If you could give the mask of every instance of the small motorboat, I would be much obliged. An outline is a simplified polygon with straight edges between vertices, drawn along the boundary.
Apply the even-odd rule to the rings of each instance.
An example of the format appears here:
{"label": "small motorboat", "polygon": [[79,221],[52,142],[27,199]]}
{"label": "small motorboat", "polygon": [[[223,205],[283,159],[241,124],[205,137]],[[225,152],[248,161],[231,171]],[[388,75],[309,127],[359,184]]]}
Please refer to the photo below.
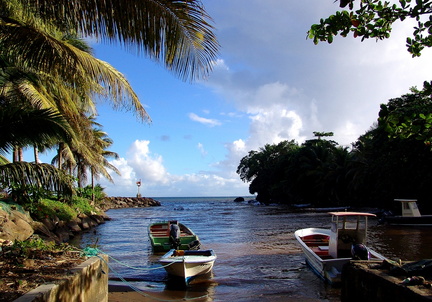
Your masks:
{"label": "small motorboat", "polygon": [[401,203],[402,211],[402,215],[394,215],[390,213],[385,213],[380,220],[381,223],[386,223],[390,225],[413,226],[432,226],[432,215],[421,215],[420,211],[417,205],[417,199],[396,199],[394,200]]}
{"label": "small motorboat", "polygon": [[172,249],[164,255],[159,259],[159,263],[164,267],[166,271],[169,275],[177,277],[181,277],[184,281],[186,285],[195,277],[199,275],[203,275],[211,272],[215,261],[217,257],[213,250],[178,250]]}
{"label": "small motorboat", "polygon": [[152,248],[154,252],[166,252],[172,249],[181,250],[198,250],[200,247],[200,242],[198,236],[190,229],[183,224],[175,220],[167,221],[153,223],[149,225],[148,231],[151,244]]}
{"label": "small motorboat", "polygon": [[332,216],[331,225],[331,229],[311,228],[302,229],[295,231],[295,237],[300,244],[306,258],[307,263],[317,275],[332,285],[338,285],[341,281],[341,274],[343,266],[351,260],[360,260],[379,261],[386,260],[385,257],[367,247],[366,248],[367,228],[367,221],[368,217],[374,217],[376,214],[356,212],[329,212]]}

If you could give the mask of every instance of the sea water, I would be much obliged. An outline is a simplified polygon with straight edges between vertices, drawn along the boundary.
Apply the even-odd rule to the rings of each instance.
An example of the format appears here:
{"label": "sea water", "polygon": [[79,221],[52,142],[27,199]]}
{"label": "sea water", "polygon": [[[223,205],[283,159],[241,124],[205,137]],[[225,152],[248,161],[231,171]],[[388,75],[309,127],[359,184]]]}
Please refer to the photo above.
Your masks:
{"label": "sea water", "polygon": [[[162,203],[160,207],[115,209],[106,212],[112,220],[81,236],[79,244],[82,248],[96,244],[99,249],[110,256],[110,284],[124,284],[142,292],[143,296],[154,297],[155,301],[171,300],[226,301],[339,301],[340,290],[327,285],[311,271],[306,264],[299,245],[294,238],[294,230],[311,227],[330,228],[330,215],[326,213],[298,213],[283,205],[272,205],[266,206],[253,202],[248,202],[252,197],[243,202],[234,202],[234,197],[219,197],[205,198],[201,197],[179,198],[154,198]],[[199,236],[203,249],[213,249],[218,257],[215,263],[212,274],[195,279],[188,288],[172,282],[158,262],[160,254],[156,255],[152,252],[147,229],[150,224],[161,220],[177,220],[190,228]],[[378,225],[376,219],[370,219],[369,228],[370,241],[368,245],[387,257],[405,260],[418,260],[424,258],[431,258],[432,240],[429,229],[399,228]]]}

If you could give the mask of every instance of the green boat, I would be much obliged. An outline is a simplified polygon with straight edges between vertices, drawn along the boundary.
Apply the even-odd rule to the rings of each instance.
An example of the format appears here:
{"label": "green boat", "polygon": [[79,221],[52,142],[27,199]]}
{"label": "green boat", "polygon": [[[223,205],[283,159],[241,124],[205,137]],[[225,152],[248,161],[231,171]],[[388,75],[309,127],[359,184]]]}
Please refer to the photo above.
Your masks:
{"label": "green boat", "polygon": [[150,240],[152,246],[153,252],[166,252],[171,249],[184,250],[196,250],[200,248],[200,244],[198,236],[190,229],[181,223],[175,220],[167,221],[152,223],[148,228]]}

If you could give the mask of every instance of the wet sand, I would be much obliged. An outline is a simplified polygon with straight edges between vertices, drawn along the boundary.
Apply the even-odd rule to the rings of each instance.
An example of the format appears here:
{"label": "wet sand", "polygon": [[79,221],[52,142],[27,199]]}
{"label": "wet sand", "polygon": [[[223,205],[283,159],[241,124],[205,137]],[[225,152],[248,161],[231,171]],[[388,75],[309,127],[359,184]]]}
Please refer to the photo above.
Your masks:
{"label": "wet sand", "polygon": [[[158,292],[147,290],[136,291],[132,288],[127,285],[114,285],[110,284],[108,290],[108,302],[139,302],[162,301],[181,301],[185,300],[184,293],[183,291],[169,290],[165,290],[162,292]],[[191,300],[199,302],[212,301],[205,293],[196,292],[196,293],[189,296],[186,300]]]}
{"label": "wet sand", "polygon": [[140,302],[153,301],[155,300],[148,297],[146,297],[135,291],[128,286],[116,285],[109,285],[108,301],[111,302],[120,302],[124,301],[133,302]]}
{"label": "wet sand", "polygon": [[111,286],[110,284],[109,288],[108,299],[109,302],[117,302],[126,301],[130,302],[147,301],[153,301],[149,298],[147,298],[129,288],[130,287],[124,286]]}
{"label": "wet sand", "polygon": [[[143,294],[137,292],[127,286],[119,285],[109,285],[108,302],[144,302],[167,301],[186,301],[188,300],[196,302],[215,301],[207,296],[200,298],[198,297],[186,299],[178,297],[174,297],[169,294],[164,293],[148,292],[143,292]],[[284,295],[279,295],[263,296],[258,293],[252,298],[248,301],[255,302],[296,302],[300,301],[309,302],[319,302],[323,300],[311,298],[304,298],[300,299],[295,297],[291,297]],[[231,301],[230,297],[227,297],[226,301]],[[144,296],[148,293],[150,296]],[[223,300],[217,300],[220,301],[225,301]],[[334,301],[332,300],[326,300],[329,301]]]}
{"label": "wet sand", "polygon": [[138,292],[126,285],[109,285],[108,301],[111,302],[144,302],[157,301],[169,299],[166,295],[160,293],[148,292],[148,297],[146,292]]}

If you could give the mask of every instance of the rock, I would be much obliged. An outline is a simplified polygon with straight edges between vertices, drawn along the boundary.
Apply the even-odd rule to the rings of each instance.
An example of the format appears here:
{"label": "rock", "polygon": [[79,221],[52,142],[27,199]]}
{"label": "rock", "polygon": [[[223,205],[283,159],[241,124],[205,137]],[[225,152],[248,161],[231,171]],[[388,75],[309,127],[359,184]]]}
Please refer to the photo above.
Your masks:
{"label": "rock", "polygon": [[8,220],[9,214],[5,211],[0,209],[0,226],[6,221]]}
{"label": "rock", "polygon": [[55,229],[56,225],[53,220],[46,218],[40,221],[51,231],[53,231]]}
{"label": "rock", "polygon": [[62,221],[61,221],[55,231],[55,233],[59,239],[59,241],[63,243],[68,242],[73,235],[72,233],[67,226],[67,223]]}
{"label": "rock", "polygon": [[246,200],[242,197],[238,197],[234,199],[234,202],[242,202]]}
{"label": "rock", "polygon": [[18,240],[26,240],[35,232],[29,222],[33,221],[30,217],[26,217],[26,215],[18,211],[13,210],[9,215],[6,211],[0,210],[0,238],[5,240],[9,240],[13,241]]}
{"label": "rock", "polygon": [[108,197],[100,205],[100,209],[96,212],[92,212],[91,215],[80,214],[77,218],[70,221],[60,221],[58,217],[46,218],[41,221],[34,221],[28,213],[23,213],[22,208],[18,205],[12,205],[7,209],[12,209],[10,213],[4,210],[0,207],[0,241],[6,241],[25,240],[34,234],[46,240],[61,243],[69,241],[71,237],[80,232],[88,230],[100,224],[104,223],[110,219],[108,215],[103,211],[114,208],[144,207],[155,206],[161,206],[160,202],[150,198],[142,197]]}
{"label": "rock", "polygon": [[79,218],[75,218],[75,219],[68,222],[67,223],[67,227],[74,233],[78,233],[82,231],[81,227],[79,225],[80,220]]}
{"label": "rock", "polygon": [[95,221],[88,216],[84,214],[79,214],[78,217],[80,220],[79,226],[84,230],[87,230],[97,225],[98,225]]}
{"label": "rock", "polygon": [[101,224],[105,223],[105,222],[104,218],[100,215],[90,215],[90,218],[96,222],[97,224]]}
{"label": "rock", "polygon": [[103,221],[108,221],[112,219],[104,212],[102,211],[101,210],[99,215],[105,220]]}
{"label": "rock", "polygon": [[102,202],[99,207],[104,211],[109,210],[107,209],[126,208],[136,208],[140,207],[159,206],[161,205],[160,202],[155,200],[151,198],[141,197],[106,197]]}
{"label": "rock", "polygon": [[10,217],[12,220],[17,219],[21,219],[28,223],[29,223],[34,220],[28,215],[30,214],[25,214],[15,210],[14,210],[10,212]]}
{"label": "rock", "polygon": [[62,243],[61,242],[57,235],[49,230],[49,229],[44,223],[36,221],[33,221],[31,225],[34,230],[34,233],[38,235],[45,240],[54,242],[58,244],[58,243]]}

